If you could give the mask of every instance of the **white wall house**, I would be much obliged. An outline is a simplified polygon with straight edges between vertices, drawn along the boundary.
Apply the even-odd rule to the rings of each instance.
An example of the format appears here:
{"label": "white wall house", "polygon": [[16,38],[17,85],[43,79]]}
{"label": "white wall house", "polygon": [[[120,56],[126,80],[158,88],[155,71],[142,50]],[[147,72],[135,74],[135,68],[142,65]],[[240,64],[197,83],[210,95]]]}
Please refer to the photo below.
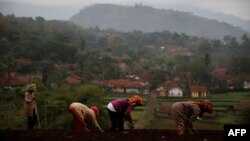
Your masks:
{"label": "white wall house", "polygon": [[244,89],[250,89],[250,81],[244,81],[243,86]]}
{"label": "white wall house", "polygon": [[172,87],[174,88],[169,89],[168,94],[169,97],[183,97],[183,90],[181,88],[177,87]]}

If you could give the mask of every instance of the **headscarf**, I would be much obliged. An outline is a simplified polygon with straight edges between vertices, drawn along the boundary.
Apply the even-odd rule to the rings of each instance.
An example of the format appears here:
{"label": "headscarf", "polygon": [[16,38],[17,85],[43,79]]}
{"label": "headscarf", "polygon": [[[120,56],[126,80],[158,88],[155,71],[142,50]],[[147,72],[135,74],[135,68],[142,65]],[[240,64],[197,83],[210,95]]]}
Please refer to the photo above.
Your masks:
{"label": "headscarf", "polygon": [[31,90],[35,91],[36,89],[36,84],[30,84],[26,86],[27,90]]}
{"label": "headscarf", "polygon": [[128,100],[129,105],[134,105],[132,106],[136,105],[140,106],[144,105],[144,100],[140,97],[137,95],[135,95],[130,98]]}
{"label": "headscarf", "polygon": [[213,109],[213,105],[210,101],[206,100],[202,100],[204,101],[201,101],[201,105],[204,107],[205,111],[209,112],[207,113],[212,113]]}
{"label": "headscarf", "polygon": [[100,113],[98,108],[95,106],[93,106],[89,109],[92,109],[97,117],[98,116],[99,116]]}
{"label": "headscarf", "polygon": [[212,113],[213,109],[213,104],[208,100],[202,100],[198,102],[192,101],[192,103],[197,104],[203,109],[201,110],[205,110],[202,112],[205,112]]}

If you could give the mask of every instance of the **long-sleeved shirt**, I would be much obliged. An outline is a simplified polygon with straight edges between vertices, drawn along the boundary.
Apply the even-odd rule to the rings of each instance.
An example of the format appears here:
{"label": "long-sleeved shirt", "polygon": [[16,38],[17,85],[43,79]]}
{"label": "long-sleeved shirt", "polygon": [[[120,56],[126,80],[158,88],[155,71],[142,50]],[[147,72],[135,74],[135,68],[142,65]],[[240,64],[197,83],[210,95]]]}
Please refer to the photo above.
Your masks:
{"label": "long-sleeved shirt", "polygon": [[33,116],[34,112],[33,114],[34,111],[36,114],[36,102],[34,92],[30,92],[29,91],[25,92],[24,100],[24,104],[25,114],[28,116]]}
{"label": "long-sleeved shirt", "polygon": [[177,102],[172,105],[172,110],[174,118],[177,122],[184,122],[184,124],[186,123],[190,123],[196,119],[200,114],[201,113],[201,109],[200,109],[199,105],[195,104],[191,102]]}
{"label": "long-sleeved shirt", "polygon": [[129,106],[128,99],[124,99],[126,98],[122,99],[118,99],[111,101],[111,103],[113,106],[116,112],[121,112],[125,113],[125,119],[129,121],[130,122],[132,122],[131,111],[133,110],[134,106],[130,105]]}

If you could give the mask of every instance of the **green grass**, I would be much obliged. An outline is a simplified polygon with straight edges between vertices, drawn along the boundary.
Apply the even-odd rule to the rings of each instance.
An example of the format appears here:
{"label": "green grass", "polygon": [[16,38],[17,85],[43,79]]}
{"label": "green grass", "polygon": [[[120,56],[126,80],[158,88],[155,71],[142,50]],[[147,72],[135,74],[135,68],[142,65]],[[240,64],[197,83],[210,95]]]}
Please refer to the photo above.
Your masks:
{"label": "green grass", "polygon": [[[250,92],[230,92],[232,93],[213,94],[209,94],[207,98],[205,98],[209,100],[213,103],[214,109],[213,107],[214,110],[217,114],[217,116],[211,119],[204,119],[201,121],[196,121],[193,123],[195,128],[198,129],[219,130],[223,130],[224,123],[225,124],[237,124],[241,123],[241,119],[240,115],[236,115],[234,111],[232,109],[233,105],[238,103],[243,100],[250,100]],[[151,128],[156,129],[175,129],[175,125],[174,120],[170,118],[156,117],[155,117],[154,121],[151,125]],[[177,98],[162,97],[158,97],[157,104],[157,106],[164,103],[169,104],[171,104],[178,101],[197,100],[201,100],[201,98],[193,98],[189,97]]]}
{"label": "green grass", "polygon": [[[156,117],[154,121],[151,126],[152,129],[176,129],[174,120],[170,118],[166,118]],[[221,123],[213,123],[209,122],[204,119],[201,121],[194,121],[193,124],[194,128],[200,130],[223,130],[223,126],[225,126]]]}
{"label": "green grass", "polygon": [[[234,93],[213,94],[209,94],[209,96],[205,99],[208,99],[213,102],[214,106],[214,111],[216,111],[217,115],[215,118],[209,119],[204,119],[201,121],[196,120],[193,124],[196,129],[201,130],[223,130],[224,123],[225,124],[235,124],[240,123],[240,119],[241,119],[239,115],[235,115],[233,111],[232,110],[233,105],[240,102],[240,101],[250,99],[250,92],[232,92]],[[175,124],[173,119],[169,118],[155,117],[152,114],[152,118],[147,123],[146,128],[159,129],[175,129]],[[157,108],[160,104],[165,103],[171,104],[178,101],[196,100],[200,100],[203,98],[196,98],[186,97],[180,98],[158,97],[156,106]],[[146,107],[145,106],[143,107],[135,107],[137,108],[131,112],[132,116],[135,121],[138,121],[143,116]],[[130,95],[122,94],[118,94],[120,95],[108,95],[105,99],[110,100],[122,97],[130,97]],[[142,97],[147,101],[148,97],[147,95],[143,95]]]}
{"label": "green grass", "polygon": [[219,112],[223,111],[226,112],[227,111],[229,107],[225,106],[223,107],[213,107],[213,110]]}
{"label": "green grass", "polygon": [[241,116],[240,115],[236,115],[232,113],[228,112],[229,113],[225,113],[217,117],[214,122],[217,122],[223,124],[236,124],[241,122]]}
{"label": "green grass", "polygon": [[250,92],[231,92],[229,93],[214,94],[210,94],[209,93],[208,98],[212,100],[216,100],[220,99],[224,101],[230,100],[228,101],[232,101],[236,100],[235,101],[247,99],[250,99]]}
{"label": "green grass", "polygon": [[143,114],[143,111],[135,111],[135,110],[131,112],[132,119],[136,122],[137,121],[138,121]]}

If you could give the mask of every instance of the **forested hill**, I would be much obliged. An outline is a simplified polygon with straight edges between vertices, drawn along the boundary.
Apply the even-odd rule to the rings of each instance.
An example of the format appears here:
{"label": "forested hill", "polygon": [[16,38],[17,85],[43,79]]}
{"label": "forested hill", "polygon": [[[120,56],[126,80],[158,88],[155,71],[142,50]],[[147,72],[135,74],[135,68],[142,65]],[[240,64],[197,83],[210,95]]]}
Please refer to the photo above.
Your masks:
{"label": "forested hill", "polygon": [[112,28],[119,31],[129,32],[130,31],[138,30],[143,32],[168,31],[180,33],[186,33],[187,35],[203,37],[211,38],[213,39],[218,38],[222,39],[226,35],[230,35],[239,38],[245,33],[241,28],[233,26],[229,24],[216,21],[196,16],[189,13],[170,10],[160,9],[155,9],[151,7],[139,5],[131,6],[123,6],[107,4],[97,4],[87,7],[83,8],[79,13],[71,17],[69,20],[75,23],[84,27],[95,27],[97,26],[102,29]]}

